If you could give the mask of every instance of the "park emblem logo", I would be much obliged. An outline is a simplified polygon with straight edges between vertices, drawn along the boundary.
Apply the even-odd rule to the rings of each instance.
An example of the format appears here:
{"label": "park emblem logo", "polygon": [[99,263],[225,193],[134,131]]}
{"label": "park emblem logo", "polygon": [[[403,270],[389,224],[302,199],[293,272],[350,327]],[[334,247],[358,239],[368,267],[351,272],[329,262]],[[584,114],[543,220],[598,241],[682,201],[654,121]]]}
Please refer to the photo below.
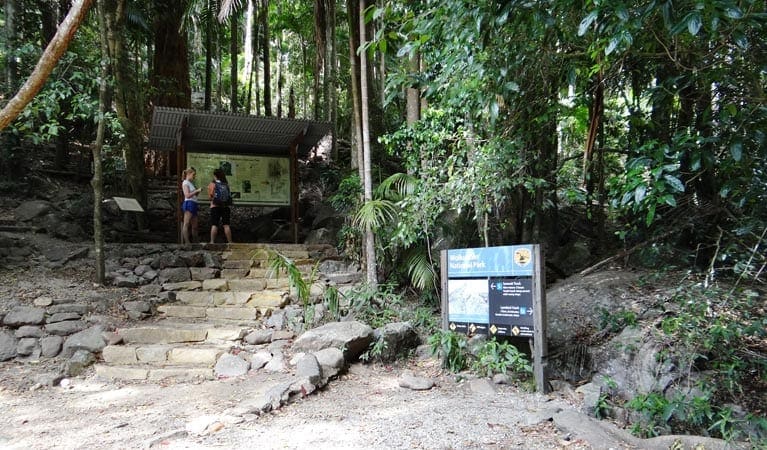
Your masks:
{"label": "park emblem logo", "polygon": [[526,248],[522,248],[515,250],[513,258],[516,264],[521,267],[527,266],[531,262],[532,258],[530,249]]}

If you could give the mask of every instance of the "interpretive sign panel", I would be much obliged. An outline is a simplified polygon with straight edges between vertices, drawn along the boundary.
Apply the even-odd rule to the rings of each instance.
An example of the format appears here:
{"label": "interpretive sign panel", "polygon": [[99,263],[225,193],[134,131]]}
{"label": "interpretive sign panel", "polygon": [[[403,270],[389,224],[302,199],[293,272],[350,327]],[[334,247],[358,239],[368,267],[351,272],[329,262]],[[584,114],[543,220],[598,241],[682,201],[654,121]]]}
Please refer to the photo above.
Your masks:
{"label": "interpretive sign panel", "polygon": [[197,172],[196,184],[203,189],[199,197],[200,201],[208,201],[206,185],[212,180],[213,170],[220,168],[224,170],[230,187],[235,205],[290,206],[290,161],[288,157],[277,157],[239,154],[205,153],[188,152],[187,157],[187,166],[194,167]]}
{"label": "interpretive sign panel", "polygon": [[477,334],[532,336],[532,277],[535,264],[532,245],[508,246],[447,250],[448,321],[450,329],[472,335]]}
{"label": "interpretive sign panel", "polygon": [[443,328],[469,335],[484,334],[491,336],[528,338],[533,355],[533,366],[537,389],[546,393],[545,371],[547,350],[545,329],[546,321],[543,258],[539,245],[516,245],[508,246],[445,250],[441,253]]}

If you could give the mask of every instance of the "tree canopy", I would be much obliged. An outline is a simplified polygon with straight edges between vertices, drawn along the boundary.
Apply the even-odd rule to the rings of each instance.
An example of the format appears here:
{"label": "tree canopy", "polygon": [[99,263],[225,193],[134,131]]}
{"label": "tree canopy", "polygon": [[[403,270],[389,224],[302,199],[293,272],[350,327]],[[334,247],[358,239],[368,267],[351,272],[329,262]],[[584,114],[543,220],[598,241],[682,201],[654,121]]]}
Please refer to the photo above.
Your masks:
{"label": "tree canopy", "polygon": [[[670,243],[700,267],[714,267],[761,282],[766,260],[761,250],[766,227],[765,93],[765,3],[751,0],[608,2],[431,1],[374,3],[315,0],[313,5],[289,0],[189,0],[185,2],[109,0],[111,19],[98,21],[92,13],[42,91],[4,133],[4,167],[21,142],[93,141],[99,59],[112,59],[105,158],[125,159],[134,172],[149,160],[158,171],[172,162],[144,157],[142,142],[153,105],[178,106],[283,116],[300,116],[335,122],[338,150],[332,151],[333,163],[345,171],[364,164],[356,143],[362,141],[361,105],[367,106],[373,170],[359,174],[362,184],[368,176],[379,189],[364,208],[359,199],[345,199],[361,208],[357,219],[374,227],[382,276],[396,269],[392,262],[416,248],[432,250],[449,245],[491,245],[532,241],[543,243],[552,256],[572,240],[587,240],[593,259],[675,230]],[[5,31],[0,42],[4,106],[39,61],[45,61],[42,51],[68,10],[63,3],[6,1],[0,17]],[[101,25],[110,27],[110,54],[102,55],[95,38]],[[131,190],[141,199],[143,176],[131,178]],[[366,31],[360,40],[359,5]],[[360,79],[369,93],[361,103]],[[363,74],[358,58],[366,55]],[[399,182],[383,182],[393,174]]]}

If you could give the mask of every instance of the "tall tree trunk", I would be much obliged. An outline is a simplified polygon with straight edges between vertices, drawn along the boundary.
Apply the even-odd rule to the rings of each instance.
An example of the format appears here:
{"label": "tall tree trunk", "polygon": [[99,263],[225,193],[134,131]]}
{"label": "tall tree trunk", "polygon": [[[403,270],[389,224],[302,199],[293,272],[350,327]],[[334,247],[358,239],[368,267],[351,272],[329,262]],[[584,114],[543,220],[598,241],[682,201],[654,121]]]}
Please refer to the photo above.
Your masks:
{"label": "tall tree trunk", "polygon": [[589,126],[586,138],[586,145],[584,151],[583,169],[584,185],[586,189],[586,205],[587,213],[592,229],[597,236],[601,235],[604,229],[604,216],[601,205],[604,188],[604,175],[603,152],[601,142],[598,146],[598,138],[601,134],[604,110],[604,81],[600,70],[593,78],[590,91],[593,92],[589,109]]}
{"label": "tall tree trunk", "polygon": [[253,83],[255,94],[254,110],[256,115],[260,114],[261,103],[259,79],[258,58],[260,46],[260,20],[261,20],[259,8],[256,8],[256,16],[255,27],[253,37],[253,49],[252,47],[254,64],[253,77]]}
{"label": "tall tree trunk", "polygon": [[[325,40],[326,21],[325,0],[315,0],[314,5],[314,12],[315,22],[314,26],[316,51],[315,52],[315,66],[313,76],[314,120],[321,120],[324,118],[323,113],[322,92],[324,92],[324,84],[321,92],[320,86],[325,66],[324,67],[325,49],[326,45]],[[357,21],[349,29],[357,28]]]}
{"label": "tall tree trunk", "polygon": [[252,107],[253,73],[255,66],[255,53],[253,49],[255,43],[255,39],[253,35],[256,29],[255,23],[257,18],[253,4],[253,0],[248,0],[247,4],[244,46],[243,52],[245,59],[245,68],[244,72],[247,85],[246,90],[245,113],[250,115]]}
{"label": "tall tree trunk", "polygon": [[336,35],[336,15],[335,0],[327,0],[326,11],[327,15],[325,36],[326,46],[326,82],[327,88],[325,89],[328,99],[326,103],[330,121],[333,129],[331,139],[331,159],[338,160],[337,135],[336,137],[338,107],[337,102],[337,58]]}
{"label": "tall tree trunk", "polygon": [[[65,118],[71,113],[71,103],[69,97],[63,97],[58,100],[59,106],[59,111],[56,119],[61,126],[59,131],[55,138],[55,147],[54,168],[58,170],[64,170],[69,160],[69,146],[68,148],[70,122]],[[41,43],[44,48],[53,38],[55,34],[59,23],[60,15],[69,8],[69,2],[62,0],[60,6],[53,2],[44,2],[40,4],[42,20],[41,27],[42,36]]]}
{"label": "tall tree trunk", "polygon": [[350,160],[351,169],[360,169],[360,181],[365,177],[362,171],[362,143],[361,114],[360,83],[360,69],[358,49],[360,48],[359,19],[359,4],[357,0],[348,0],[348,6],[349,44],[349,53],[351,78],[352,116],[352,131],[351,136],[352,142]]}
{"label": "tall tree trunk", "polygon": [[262,43],[263,59],[264,85],[263,93],[264,113],[265,116],[272,116],[271,89],[270,62],[270,52],[271,48],[270,44],[268,15],[269,5],[269,0],[262,0],[261,23],[261,27],[263,31],[263,39]]}
{"label": "tall tree trunk", "polygon": [[656,67],[655,87],[652,94],[651,126],[649,133],[648,139],[654,139],[663,144],[670,144],[671,136],[671,121],[674,96],[670,91],[669,84],[673,83],[671,80],[676,74],[670,62],[663,61]]}
{"label": "tall tree trunk", "polygon": [[[557,128],[558,116],[554,113],[548,111],[547,119],[541,123],[538,129],[537,143],[539,148],[537,157],[534,163],[534,176],[545,181],[536,186],[534,207],[535,217],[532,241],[544,244],[555,244],[558,234],[557,181],[557,155],[558,141]],[[544,88],[543,97],[546,105],[554,105],[558,103],[560,90],[559,79],[554,69],[544,81]],[[597,150],[597,164],[599,168],[596,179],[598,196],[602,191],[603,182],[602,145]],[[544,248],[552,248],[548,245]]]}
{"label": "tall tree trunk", "polygon": [[[412,125],[420,119],[420,92],[414,81],[406,89],[406,121],[408,125]],[[420,70],[420,57],[419,53],[415,53],[409,60],[409,69],[411,74],[411,78],[415,80]]]}
{"label": "tall tree trunk", "polygon": [[[284,30],[281,30],[277,35],[277,88],[276,92],[277,112],[277,117],[280,118],[283,116],[283,98],[282,94],[284,85],[283,59],[282,48]],[[278,16],[282,15],[282,0],[277,0],[277,12]]]}
{"label": "tall tree trunk", "polygon": [[[308,63],[307,50],[307,45],[306,40],[302,37],[300,37],[301,50],[302,60],[302,67],[305,74],[309,71]],[[308,94],[307,90],[308,90],[306,81],[301,83],[302,89],[302,94],[301,106],[303,113],[303,117],[309,117],[308,110],[307,96]]]}
{"label": "tall tree trunk", "polygon": [[291,85],[289,92],[288,107],[288,118],[293,119],[295,119],[296,115],[295,100],[295,94],[294,89]]}
{"label": "tall tree trunk", "polygon": [[[163,106],[183,108],[191,108],[191,86],[189,74],[189,62],[186,30],[182,26],[189,0],[153,0],[154,53],[150,81],[154,95],[153,102],[154,106]],[[158,165],[167,166],[170,173],[177,173],[182,169],[177,166],[177,158],[169,153],[163,152],[158,155],[151,155],[152,159],[161,161]],[[136,166],[129,169],[137,171],[133,176],[143,182],[143,150],[141,150],[141,174],[139,178],[138,154],[131,154],[130,160],[135,158]],[[138,105],[136,112],[143,111],[144,102],[141,96],[144,89],[138,89],[132,96],[137,97],[132,101]],[[137,71],[131,75],[126,74],[122,77],[131,77],[133,87],[138,88],[138,80],[142,79]],[[134,114],[130,120],[142,120],[136,122],[137,132],[142,132],[143,117]],[[129,61],[126,37],[119,37],[125,47],[124,61]],[[139,69],[140,64],[134,64],[123,70]],[[145,194],[142,187],[142,204],[146,204]],[[133,145],[138,145],[142,140],[137,136]],[[131,147],[131,153],[139,152],[138,148]]]}
{"label": "tall tree trunk", "polygon": [[230,98],[231,112],[237,112],[239,108],[238,95],[238,37],[237,33],[238,27],[238,19],[236,14],[232,13],[230,17],[231,38],[230,41],[230,81],[231,85]]}
{"label": "tall tree trunk", "polygon": [[95,282],[102,285],[105,281],[105,261],[102,216],[103,186],[103,172],[101,159],[105,130],[105,119],[108,108],[108,102],[110,95],[108,94],[109,66],[108,62],[110,58],[107,32],[109,20],[107,14],[107,7],[114,7],[113,1],[105,0],[97,0],[99,23],[99,31],[101,54],[99,89],[99,118],[96,139],[92,147],[93,167],[93,177],[91,181],[94,196],[93,213],[93,218],[95,265]]}
{"label": "tall tree trunk", "polygon": [[[368,89],[367,60],[366,51],[360,52],[360,70],[361,116],[362,138],[364,176],[363,181],[364,201],[368,202],[372,200],[372,175],[369,125],[368,102]],[[365,250],[366,272],[367,283],[373,288],[377,288],[377,267],[374,235],[369,225],[365,229]],[[364,14],[360,13],[359,17],[360,37],[361,45],[364,46],[366,39],[366,34]],[[360,0],[360,12],[365,11],[365,0]]]}
{"label": "tall tree trunk", "polygon": [[[3,32],[5,38],[3,51],[6,83],[3,90],[8,95],[16,91],[18,87],[18,70],[16,52],[19,47],[18,43],[17,16],[18,9],[17,0],[6,0],[4,5],[5,19],[5,26]],[[12,178],[21,172],[17,169],[15,161],[20,142],[18,133],[5,131],[7,132],[0,132],[0,174],[4,177]]]}
{"label": "tall tree trunk", "polygon": [[207,19],[205,25],[205,82],[204,105],[204,110],[210,111],[212,106],[212,95],[213,57],[213,38],[214,30],[216,25],[215,16],[213,12],[214,4],[214,0],[207,0],[206,8],[208,13],[206,15]]}
{"label": "tall tree trunk", "polygon": [[323,35],[323,40],[324,46],[316,50],[323,53],[323,66],[322,71],[323,75],[322,86],[323,111],[322,120],[329,120],[331,108],[331,74],[330,74],[332,62],[331,45],[331,41],[333,33],[331,26],[332,19],[331,14],[334,9],[332,4],[334,0],[323,0],[324,20],[324,28],[320,31]]}
{"label": "tall tree trunk", "polygon": [[218,63],[217,66],[217,77],[216,100],[217,109],[222,112],[223,108],[223,64],[221,64],[223,57],[223,33],[217,33],[216,46],[216,54]]}
{"label": "tall tree trunk", "polygon": [[18,86],[18,68],[16,55],[15,53],[18,48],[17,24],[17,10],[18,12],[17,0],[6,0],[4,5],[5,17],[5,24],[4,31],[5,39],[4,58],[5,60],[6,92],[10,93],[15,92]]}
{"label": "tall tree trunk", "polygon": [[152,87],[155,94],[154,105],[187,108],[191,108],[191,87],[189,75],[189,63],[186,33],[182,27],[183,20],[189,0],[154,0],[154,45],[153,72],[151,78]]}

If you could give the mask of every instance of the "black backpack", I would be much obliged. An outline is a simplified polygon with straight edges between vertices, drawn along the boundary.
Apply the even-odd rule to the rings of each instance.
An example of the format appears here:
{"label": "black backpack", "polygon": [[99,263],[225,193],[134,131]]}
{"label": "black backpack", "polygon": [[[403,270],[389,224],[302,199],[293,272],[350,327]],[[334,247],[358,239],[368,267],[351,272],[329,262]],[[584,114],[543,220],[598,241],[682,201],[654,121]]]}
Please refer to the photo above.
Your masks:
{"label": "black backpack", "polygon": [[232,204],[232,198],[230,190],[228,184],[221,182],[215,182],[215,187],[213,199],[212,201],[214,205],[219,206],[228,206]]}

